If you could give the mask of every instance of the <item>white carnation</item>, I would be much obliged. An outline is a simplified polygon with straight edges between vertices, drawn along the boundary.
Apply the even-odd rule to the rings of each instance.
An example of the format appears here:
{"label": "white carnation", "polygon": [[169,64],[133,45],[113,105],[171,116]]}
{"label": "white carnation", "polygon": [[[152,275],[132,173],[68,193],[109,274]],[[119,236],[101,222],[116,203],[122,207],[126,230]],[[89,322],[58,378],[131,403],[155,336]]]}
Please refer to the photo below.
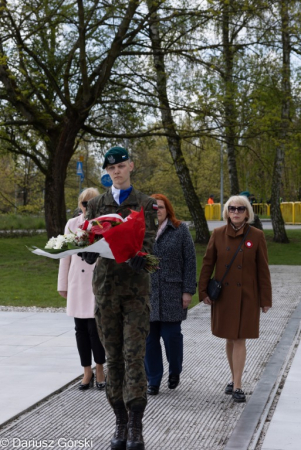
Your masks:
{"label": "white carnation", "polygon": [[65,242],[69,243],[73,243],[75,238],[75,235],[70,233],[71,234],[67,234],[63,237],[65,237]]}
{"label": "white carnation", "polygon": [[78,228],[75,233],[78,238],[80,238],[84,236],[85,234],[86,236],[86,232],[83,230],[79,228]]}
{"label": "white carnation", "polygon": [[65,243],[66,242],[65,240],[65,236],[63,235],[58,235],[56,239],[56,243],[54,247],[52,248],[57,249],[61,249]]}
{"label": "white carnation", "polygon": [[48,249],[53,249],[56,244],[56,239],[57,238],[53,237],[46,243],[45,248]]}

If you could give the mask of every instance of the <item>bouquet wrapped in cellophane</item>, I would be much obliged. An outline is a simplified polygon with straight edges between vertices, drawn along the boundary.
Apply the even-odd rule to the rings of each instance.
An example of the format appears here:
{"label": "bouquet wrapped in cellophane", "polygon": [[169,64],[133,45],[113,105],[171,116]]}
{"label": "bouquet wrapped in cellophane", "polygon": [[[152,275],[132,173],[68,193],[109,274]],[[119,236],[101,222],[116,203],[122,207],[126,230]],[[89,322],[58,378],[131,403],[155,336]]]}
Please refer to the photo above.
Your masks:
{"label": "bouquet wrapped in cellophane", "polygon": [[147,262],[145,269],[148,272],[153,273],[158,269],[159,259],[155,256],[141,251],[145,232],[145,222],[143,209],[139,212],[131,210],[131,212],[124,220],[119,214],[109,214],[84,222],[82,226],[73,232],[57,236],[50,239],[43,250],[36,247],[29,248],[32,253],[54,259],[58,259],[75,254],[83,252],[88,252],[99,253],[100,257],[115,259],[117,263],[122,263],[127,261],[137,255],[144,256]]}

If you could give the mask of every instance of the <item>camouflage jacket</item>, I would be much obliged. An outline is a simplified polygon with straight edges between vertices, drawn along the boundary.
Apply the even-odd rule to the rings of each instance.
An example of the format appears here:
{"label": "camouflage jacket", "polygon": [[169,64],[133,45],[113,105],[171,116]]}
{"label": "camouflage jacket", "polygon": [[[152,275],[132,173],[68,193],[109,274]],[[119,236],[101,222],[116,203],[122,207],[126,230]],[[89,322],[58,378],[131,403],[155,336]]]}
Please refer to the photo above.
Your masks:
{"label": "camouflage jacket", "polygon": [[[116,203],[110,189],[105,193],[90,200],[88,205],[86,218],[90,220],[105,214],[119,214],[124,218],[130,214],[130,210],[140,211],[142,206],[144,211],[146,228],[142,251],[152,254],[157,230],[157,215],[156,200],[138,191],[133,188],[128,198],[120,205]],[[118,264],[113,260],[102,258],[98,258],[93,277],[93,287],[95,295],[133,295],[134,292],[143,296],[149,294],[150,277],[146,272],[136,273],[126,263]]]}

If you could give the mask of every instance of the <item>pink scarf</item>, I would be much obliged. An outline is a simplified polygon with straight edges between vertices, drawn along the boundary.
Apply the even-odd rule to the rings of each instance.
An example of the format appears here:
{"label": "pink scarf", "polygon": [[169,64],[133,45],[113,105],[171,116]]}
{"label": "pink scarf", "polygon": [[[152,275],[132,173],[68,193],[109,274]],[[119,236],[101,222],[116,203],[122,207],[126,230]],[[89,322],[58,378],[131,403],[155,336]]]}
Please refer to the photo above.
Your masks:
{"label": "pink scarf", "polygon": [[166,227],[168,221],[167,217],[162,223],[163,224],[159,225],[156,237],[156,241],[158,238],[163,232]]}

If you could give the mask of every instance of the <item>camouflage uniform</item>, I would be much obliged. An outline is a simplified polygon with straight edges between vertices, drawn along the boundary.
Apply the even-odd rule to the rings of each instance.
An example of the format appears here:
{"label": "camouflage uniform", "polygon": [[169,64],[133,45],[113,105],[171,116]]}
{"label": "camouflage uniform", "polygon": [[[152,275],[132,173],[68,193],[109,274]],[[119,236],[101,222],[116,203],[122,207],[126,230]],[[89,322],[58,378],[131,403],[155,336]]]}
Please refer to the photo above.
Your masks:
{"label": "camouflage uniform", "polygon": [[[150,311],[149,302],[150,276],[144,271],[138,273],[133,271],[127,263],[118,264],[113,260],[102,258],[98,258],[93,277],[93,289],[96,299],[95,316],[101,341],[106,351],[107,365],[107,374],[106,385],[107,397],[112,407],[122,401],[128,409],[133,404],[144,408],[146,404],[146,390],[147,384],[144,366],[145,346],[145,341],[149,331],[149,315]],[[87,218],[90,220],[101,215],[112,213],[116,213],[124,217],[130,214],[130,209],[138,211],[143,207],[145,215],[146,230],[143,245],[143,251],[151,253],[155,239],[157,228],[157,211],[153,206],[157,201],[137,191],[133,188],[128,198],[120,206],[116,203],[110,190],[104,194],[91,200],[88,205]]]}

